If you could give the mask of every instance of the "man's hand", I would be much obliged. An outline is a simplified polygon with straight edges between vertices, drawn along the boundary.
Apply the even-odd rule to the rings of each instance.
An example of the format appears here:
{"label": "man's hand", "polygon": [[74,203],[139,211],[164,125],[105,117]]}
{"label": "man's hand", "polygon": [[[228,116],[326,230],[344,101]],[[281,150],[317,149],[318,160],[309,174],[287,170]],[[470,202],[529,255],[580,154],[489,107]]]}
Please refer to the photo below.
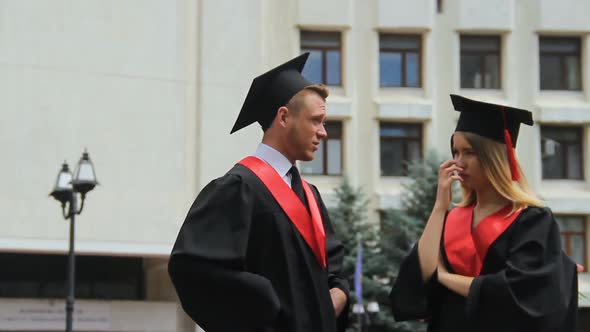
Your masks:
{"label": "man's hand", "polygon": [[339,316],[345,307],[346,304],[348,299],[346,295],[341,289],[337,288],[332,288],[331,290],[330,288],[330,293],[336,316],[337,317]]}

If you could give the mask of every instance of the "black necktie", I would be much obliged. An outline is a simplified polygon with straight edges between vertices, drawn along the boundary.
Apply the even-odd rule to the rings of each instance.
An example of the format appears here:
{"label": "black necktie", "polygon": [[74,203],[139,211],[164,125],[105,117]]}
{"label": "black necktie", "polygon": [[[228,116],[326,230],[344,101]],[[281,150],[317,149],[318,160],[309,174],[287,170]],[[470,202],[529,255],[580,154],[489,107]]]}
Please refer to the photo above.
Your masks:
{"label": "black necktie", "polygon": [[302,181],[299,173],[297,168],[294,166],[287,172],[291,174],[291,187],[292,189],[300,199],[307,209],[309,209],[302,185]]}

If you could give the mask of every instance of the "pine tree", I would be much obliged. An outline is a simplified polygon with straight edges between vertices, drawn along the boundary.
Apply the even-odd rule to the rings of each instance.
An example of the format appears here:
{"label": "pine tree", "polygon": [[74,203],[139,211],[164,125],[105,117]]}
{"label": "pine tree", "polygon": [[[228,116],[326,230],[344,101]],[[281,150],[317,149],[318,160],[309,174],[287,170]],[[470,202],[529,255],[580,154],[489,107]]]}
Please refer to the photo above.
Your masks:
{"label": "pine tree", "polygon": [[[429,151],[424,160],[411,162],[407,165],[409,181],[404,183],[401,198],[400,209],[388,209],[382,212],[381,227],[381,235],[380,244],[383,252],[382,256],[388,261],[388,267],[387,276],[389,280],[393,281],[397,275],[401,263],[422,232],[434,205],[436,198],[438,179],[438,170],[443,158],[433,151]],[[390,331],[405,332],[425,331],[426,325],[420,322],[394,322]]]}
{"label": "pine tree", "polygon": [[[368,316],[371,321],[370,332],[412,332],[425,331],[425,324],[418,322],[395,322],[391,313],[388,296],[391,289],[391,284],[399,270],[399,265],[411,247],[418,239],[431,212],[436,196],[437,176],[439,166],[443,159],[434,152],[429,152],[424,160],[408,163],[408,181],[404,183],[401,198],[401,207],[397,209],[388,209],[381,212],[380,222],[368,219],[367,215],[368,202],[360,188],[354,188],[345,180],[336,191],[337,206],[329,210],[331,220],[338,237],[348,249],[344,262],[344,274],[350,276],[350,286],[354,285],[353,279],[356,260],[357,234],[361,234],[361,242],[363,246],[363,302],[377,301],[381,309],[375,316]],[[351,313],[351,325],[348,332],[359,331],[357,316]],[[351,293],[351,302],[356,304],[356,300]]]}
{"label": "pine tree", "polygon": [[[349,283],[351,286],[351,310],[353,304],[357,303],[354,293],[354,274],[357,257],[357,246],[360,239],[363,246],[363,263],[364,267],[363,276],[363,297],[366,299],[374,294],[379,292],[370,278],[375,274],[367,264],[367,256],[374,256],[379,249],[377,236],[378,226],[377,224],[368,220],[367,215],[368,201],[360,188],[353,188],[346,179],[335,191],[337,205],[333,208],[329,209],[330,218],[336,234],[347,250],[344,260],[343,269],[343,274],[349,276]],[[358,322],[358,317],[351,313],[350,318],[351,325],[347,331],[359,331]]]}

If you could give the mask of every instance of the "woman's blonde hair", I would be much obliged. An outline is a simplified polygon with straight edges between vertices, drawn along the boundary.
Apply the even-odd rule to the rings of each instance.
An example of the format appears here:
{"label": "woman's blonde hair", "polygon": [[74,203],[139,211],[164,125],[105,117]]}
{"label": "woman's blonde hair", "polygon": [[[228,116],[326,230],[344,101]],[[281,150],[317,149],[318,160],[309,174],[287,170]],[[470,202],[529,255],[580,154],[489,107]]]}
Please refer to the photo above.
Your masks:
{"label": "woman's blonde hair", "polygon": [[[535,194],[530,191],[525,176],[518,164],[517,168],[520,173],[520,180],[512,182],[505,144],[500,143],[473,133],[461,132],[476,153],[485,175],[495,190],[504,198],[512,202],[512,213],[522,208],[529,206],[544,206],[544,202],[537,198]],[[475,203],[476,199],[476,195],[474,191],[462,186],[463,200],[457,205],[462,206],[468,206]]]}

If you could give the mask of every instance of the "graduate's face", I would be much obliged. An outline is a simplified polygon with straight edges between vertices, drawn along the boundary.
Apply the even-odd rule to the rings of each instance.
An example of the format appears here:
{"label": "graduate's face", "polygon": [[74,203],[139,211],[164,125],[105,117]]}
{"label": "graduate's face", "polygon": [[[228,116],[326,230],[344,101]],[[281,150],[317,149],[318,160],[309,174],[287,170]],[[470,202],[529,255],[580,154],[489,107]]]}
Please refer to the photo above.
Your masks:
{"label": "graduate's face", "polygon": [[304,99],[298,111],[292,112],[290,120],[287,125],[288,153],[288,159],[295,160],[309,161],[313,159],[316,152],[322,139],[328,137],[324,125],[326,118],[326,107],[325,100],[320,96],[313,92],[307,92],[303,97]]}
{"label": "graduate's face", "polygon": [[454,132],[452,139],[452,145],[453,159],[457,162],[457,166],[461,167],[463,170],[459,175],[463,178],[462,185],[470,189],[476,189],[490,184],[485,174],[477,153],[462,132]]}

